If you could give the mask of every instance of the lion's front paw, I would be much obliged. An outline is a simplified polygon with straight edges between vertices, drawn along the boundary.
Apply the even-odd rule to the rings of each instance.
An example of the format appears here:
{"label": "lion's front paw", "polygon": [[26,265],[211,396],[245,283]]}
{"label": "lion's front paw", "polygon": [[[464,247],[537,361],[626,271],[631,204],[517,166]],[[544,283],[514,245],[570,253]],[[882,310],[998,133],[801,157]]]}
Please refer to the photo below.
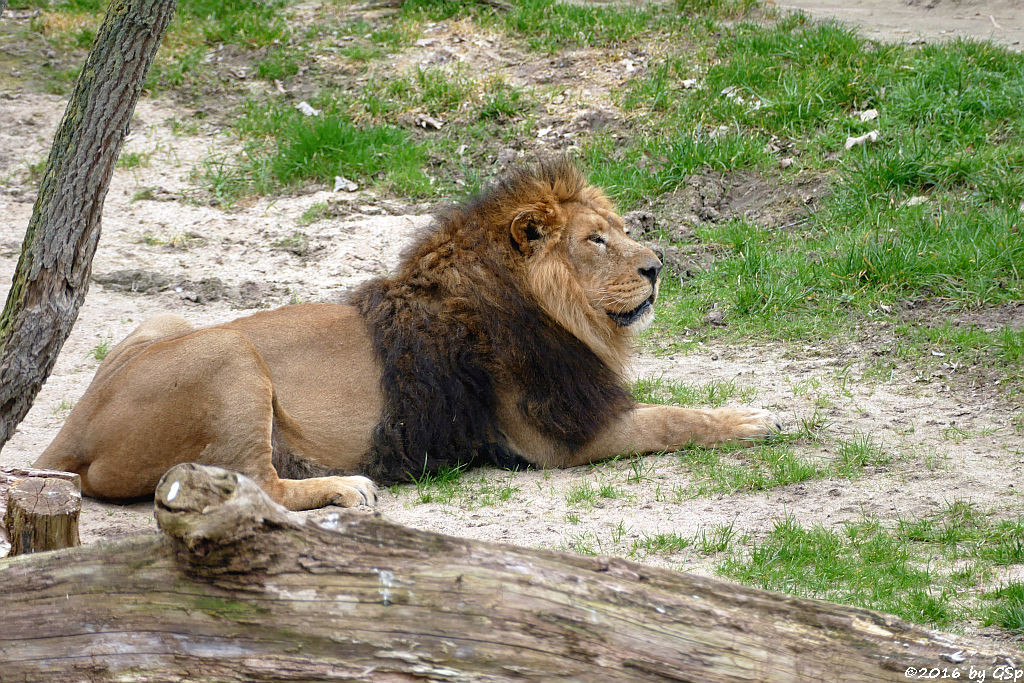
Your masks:
{"label": "lion's front paw", "polygon": [[372,480],[362,476],[349,476],[345,477],[329,477],[332,484],[336,485],[336,493],[329,503],[335,505],[343,507],[353,507],[361,505],[372,506],[376,505],[377,499],[377,487]]}
{"label": "lion's front paw", "polygon": [[762,441],[780,433],[782,429],[781,423],[771,412],[763,409],[742,407],[736,408],[719,408],[714,411],[719,419],[720,432],[716,441],[723,444],[736,443],[743,445],[754,445],[757,441]]}

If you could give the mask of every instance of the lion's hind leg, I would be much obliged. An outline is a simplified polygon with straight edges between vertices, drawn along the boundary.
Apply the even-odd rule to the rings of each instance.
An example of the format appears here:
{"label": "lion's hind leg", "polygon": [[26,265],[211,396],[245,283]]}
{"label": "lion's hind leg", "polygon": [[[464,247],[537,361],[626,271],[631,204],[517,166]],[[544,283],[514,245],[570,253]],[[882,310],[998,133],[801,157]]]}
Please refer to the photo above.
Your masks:
{"label": "lion's hind leg", "polygon": [[164,323],[183,331],[178,321],[166,317],[157,327],[141,328],[123,343],[132,345],[95,380],[51,445],[37,461],[37,466],[78,472],[83,477],[83,493],[112,501],[150,496],[163,473],[175,464],[195,462],[236,470],[255,480],[273,499],[291,509],[308,509],[333,504],[348,506],[375,503],[375,486],[364,477],[328,477],[305,480],[280,479],[272,463],[272,434],[274,419],[273,385],[269,370],[253,344],[238,332],[220,329],[205,329],[149,341],[148,334],[157,334]]}
{"label": "lion's hind leg", "polygon": [[[79,473],[82,479],[84,493],[95,497],[127,499],[149,495],[145,485],[135,486],[117,457],[109,457],[109,453],[96,440],[104,430],[114,431],[116,422],[111,423],[111,415],[122,411],[123,406],[117,399],[119,393],[111,383],[111,378],[120,374],[155,341],[182,336],[194,331],[194,327],[182,317],[174,314],[159,314],[145,321],[107,353],[85,393],[66,420],[59,433],[34,463],[34,467]],[[125,426],[130,431],[134,431],[138,424],[134,419]],[[99,488],[91,485],[89,471],[100,484]],[[115,486],[103,485],[117,481]],[[112,468],[108,475],[103,471]]]}

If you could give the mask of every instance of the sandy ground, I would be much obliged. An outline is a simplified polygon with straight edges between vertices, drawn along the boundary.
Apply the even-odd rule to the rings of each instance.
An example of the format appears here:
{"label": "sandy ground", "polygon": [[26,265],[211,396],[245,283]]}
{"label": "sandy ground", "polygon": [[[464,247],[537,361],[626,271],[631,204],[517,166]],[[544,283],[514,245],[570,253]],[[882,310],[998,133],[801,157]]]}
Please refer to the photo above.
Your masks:
{"label": "sandy ground", "polygon": [[[689,381],[732,380],[751,389],[751,403],[774,410],[788,426],[818,419],[827,425],[822,442],[797,444],[801,457],[832,460],[841,441],[868,436],[895,459],[888,466],[866,469],[861,478],[816,480],[757,493],[691,495],[695,477],[676,454],[646,458],[639,479],[627,461],[590,468],[510,474],[488,471],[469,473],[454,501],[422,503],[412,485],[382,492],[378,509],[386,518],[421,528],[480,539],[560,549],[585,546],[600,552],[628,556],[633,542],[661,532],[690,536],[730,524],[737,535],[764,536],[774,521],[790,514],[803,523],[834,524],[871,515],[888,521],[930,513],[957,499],[974,502],[982,509],[1017,515],[1021,509],[1022,438],[1012,422],[1019,409],[983,380],[942,364],[922,373],[900,366],[887,378],[868,372],[876,360],[885,359],[892,330],[882,321],[870,333],[872,343],[828,339],[802,345],[718,344],[681,356],[640,353],[632,374]],[[167,101],[142,100],[125,151],[149,154],[149,165],[116,171],[105,205],[103,234],[93,267],[94,275],[115,285],[93,284],[54,371],[25,421],[0,454],[0,464],[29,465],[53,437],[99,365],[89,352],[104,340],[117,341],[149,315],[174,311],[201,325],[223,321],[263,307],[302,301],[336,299],[344,289],[395,264],[401,248],[428,219],[421,211],[409,216],[361,193],[326,193],[260,199],[229,211],[185,201],[192,169],[211,153],[230,151],[230,140],[209,124],[191,137],[174,134],[170,121],[184,114]],[[65,103],[58,97],[12,91],[0,94],[0,291],[7,291],[34,198],[28,168],[44,158]],[[81,523],[84,543],[155,528],[149,503],[123,506],[85,500]],[[642,562],[709,573],[716,559],[687,548],[679,553],[638,556]],[[568,504],[567,493],[584,482],[613,484],[620,496],[598,499],[593,506]],[[344,215],[301,227],[296,220],[313,204],[329,200],[345,208]],[[122,291],[125,270],[142,270],[159,285],[146,292]],[[904,9],[917,18],[948,7],[942,2],[933,9],[896,5],[876,30],[899,25]],[[992,14],[1006,30],[1024,24],[1016,4],[998,3],[1010,16]],[[300,254],[280,247],[298,230],[307,234],[309,247]],[[965,21],[955,25],[988,38],[989,28]],[[506,501],[492,496],[495,485],[512,491]],[[144,189],[153,198],[132,200]]]}
{"label": "sandy ground", "polygon": [[803,10],[818,19],[833,19],[858,26],[866,37],[887,42],[931,42],[961,38],[979,38],[988,39],[1019,51],[1024,43],[1024,6],[1017,0],[859,0],[852,2],[841,0],[781,0],[775,4],[778,8]]}

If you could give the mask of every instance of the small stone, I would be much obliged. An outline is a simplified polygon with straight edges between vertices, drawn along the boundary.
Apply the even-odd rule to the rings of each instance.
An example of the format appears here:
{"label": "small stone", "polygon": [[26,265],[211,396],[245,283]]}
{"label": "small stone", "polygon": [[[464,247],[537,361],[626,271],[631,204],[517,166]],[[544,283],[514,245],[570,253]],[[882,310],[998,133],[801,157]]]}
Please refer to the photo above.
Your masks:
{"label": "small stone", "polygon": [[496,166],[503,168],[508,166],[515,160],[516,152],[513,148],[504,148],[498,152],[496,160]]}
{"label": "small stone", "polygon": [[713,309],[703,318],[703,322],[708,325],[719,326],[724,325],[724,312],[719,309]]}
{"label": "small stone", "polygon": [[415,124],[421,128],[439,130],[445,123],[445,122],[428,114],[420,113],[415,117]]}
{"label": "small stone", "polygon": [[845,149],[849,150],[855,147],[864,145],[869,142],[875,142],[879,136],[879,132],[877,129],[869,132],[862,136],[848,137],[845,143]]}
{"label": "small stone", "polygon": [[333,191],[338,192],[342,191],[349,192],[354,192],[358,189],[358,185],[354,182],[342,176],[335,176],[334,181]]}
{"label": "small stone", "polygon": [[318,116],[320,112],[316,109],[312,107],[309,103],[305,101],[301,101],[295,105],[296,109],[306,116]]}

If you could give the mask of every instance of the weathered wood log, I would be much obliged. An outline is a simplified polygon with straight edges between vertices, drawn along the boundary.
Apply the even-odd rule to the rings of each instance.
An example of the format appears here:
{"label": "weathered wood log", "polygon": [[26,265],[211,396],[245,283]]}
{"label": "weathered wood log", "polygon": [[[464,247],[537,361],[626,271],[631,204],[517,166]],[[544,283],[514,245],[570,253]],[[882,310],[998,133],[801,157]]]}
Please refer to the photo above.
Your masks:
{"label": "weathered wood log", "polygon": [[[0,468],[0,519],[4,520],[0,528],[0,556],[21,554],[28,552],[57,549],[79,545],[78,520],[81,507],[81,481],[78,474],[52,470],[4,466]],[[8,500],[12,493],[17,493],[15,506],[11,506]]]}
{"label": "weathered wood log", "polygon": [[460,539],[402,527],[370,514],[337,510],[315,523],[274,504],[251,480],[225,470],[184,464],[169,471],[157,488],[155,508],[164,536],[148,535],[86,547],[0,560],[0,658],[4,680],[70,680],[129,676],[134,680],[516,680],[905,681],[907,667],[990,670],[1009,662],[1005,655],[871,611],[782,595],[609,558],[595,558]]}

